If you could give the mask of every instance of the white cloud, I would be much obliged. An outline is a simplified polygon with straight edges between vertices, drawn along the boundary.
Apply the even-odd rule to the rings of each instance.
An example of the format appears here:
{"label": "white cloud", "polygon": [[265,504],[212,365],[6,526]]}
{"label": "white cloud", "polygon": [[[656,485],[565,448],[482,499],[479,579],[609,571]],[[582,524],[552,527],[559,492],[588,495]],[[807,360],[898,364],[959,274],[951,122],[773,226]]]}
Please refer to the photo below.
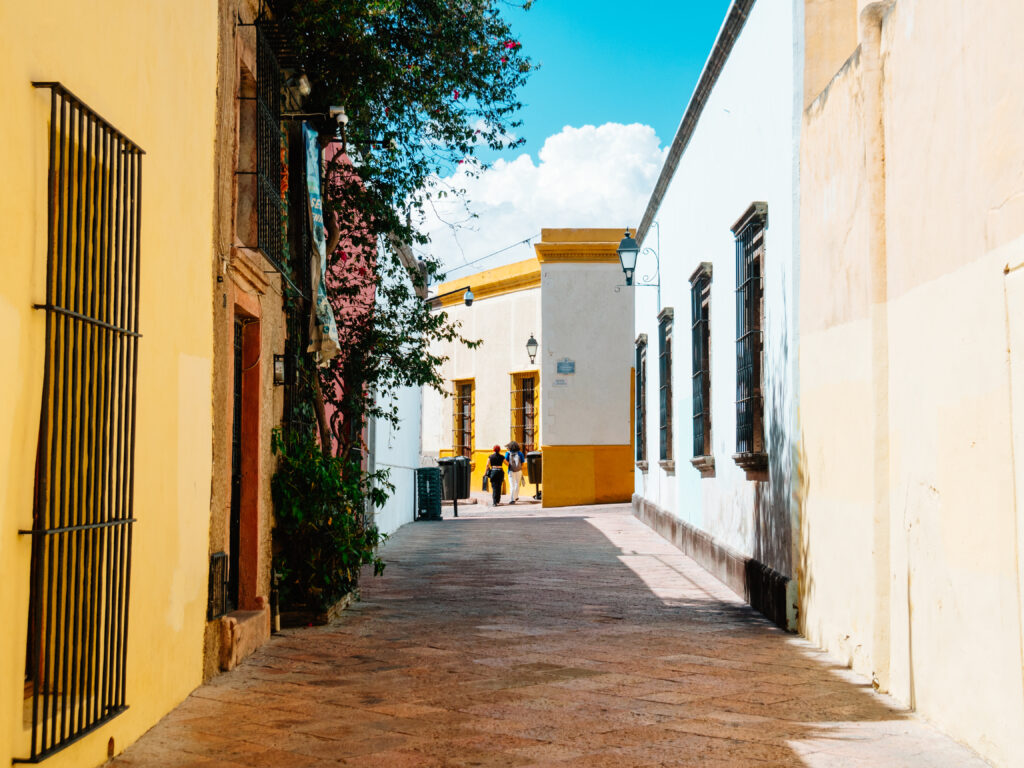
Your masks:
{"label": "white cloud", "polygon": [[[607,123],[600,126],[567,127],[546,140],[536,162],[526,153],[510,161],[500,160],[477,178],[471,178],[463,167],[441,181],[449,186],[467,189],[468,210],[478,215],[467,222],[466,205],[441,199],[428,214],[424,227],[433,239],[428,249],[442,260],[449,270],[540,232],[541,228],[637,226],[662,166],[668,149],[661,149],[654,129],[647,125]],[[521,246],[455,273],[452,277],[528,258],[533,252],[532,247]],[[454,231],[445,221],[461,223]]]}

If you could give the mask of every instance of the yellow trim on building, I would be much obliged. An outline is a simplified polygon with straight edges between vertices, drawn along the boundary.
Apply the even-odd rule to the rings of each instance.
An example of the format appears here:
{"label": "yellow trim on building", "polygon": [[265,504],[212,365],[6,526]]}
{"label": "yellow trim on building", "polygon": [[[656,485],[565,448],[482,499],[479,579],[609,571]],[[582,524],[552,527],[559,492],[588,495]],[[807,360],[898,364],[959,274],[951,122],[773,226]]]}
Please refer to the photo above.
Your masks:
{"label": "yellow trim on building", "polygon": [[[476,274],[444,282],[438,286],[437,293],[442,294],[455,291],[464,286],[470,286],[476,301],[518,291],[541,287],[540,265],[535,257],[526,260],[483,271]],[[438,300],[440,306],[445,307],[460,304],[463,300],[462,293],[455,293]]]}
{"label": "yellow trim on building", "polygon": [[555,507],[624,502],[630,501],[634,488],[634,470],[631,445],[580,445],[542,446],[543,470],[542,498],[544,507]]}
{"label": "yellow trim on building", "polygon": [[[619,263],[617,248],[626,230],[617,228],[602,228],[600,229],[542,229],[541,241],[534,245],[538,263]],[[635,230],[629,229],[632,234]]]}

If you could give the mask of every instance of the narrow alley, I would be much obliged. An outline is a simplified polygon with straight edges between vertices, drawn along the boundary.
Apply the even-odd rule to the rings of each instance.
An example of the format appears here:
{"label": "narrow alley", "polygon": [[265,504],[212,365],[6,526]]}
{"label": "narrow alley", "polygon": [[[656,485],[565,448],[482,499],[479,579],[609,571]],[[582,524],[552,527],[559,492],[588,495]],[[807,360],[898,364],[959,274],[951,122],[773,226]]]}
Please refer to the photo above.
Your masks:
{"label": "narrow alley", "polygon": [[386,575],[362,580],[362,599],[332,626],[285,631],[270,640],[235,671],[202,686],[112,764],[121,768],[152,766],[385,766],[804,766],[985,766],[984,762],[797,637],[777,629],[689,559],[633,517],[627,504],[542,510],[539,506],[489,508],[463,507],[457,520],[404,526],[385,545]]}

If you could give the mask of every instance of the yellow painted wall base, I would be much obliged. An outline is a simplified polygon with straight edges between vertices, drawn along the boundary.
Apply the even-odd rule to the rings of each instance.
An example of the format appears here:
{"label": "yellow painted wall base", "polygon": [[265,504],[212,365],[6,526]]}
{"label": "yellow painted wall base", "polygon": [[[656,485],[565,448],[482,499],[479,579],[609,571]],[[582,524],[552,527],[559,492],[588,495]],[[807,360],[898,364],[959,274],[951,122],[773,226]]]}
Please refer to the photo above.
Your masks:
{"label": "yellow painted wall base", "polygon": [[631,499],[634,487],[634,469],[631,445],[578,445],[542,446],[543,470],[542,498],[544,507],[556,507],[593,504],[626,502]]}

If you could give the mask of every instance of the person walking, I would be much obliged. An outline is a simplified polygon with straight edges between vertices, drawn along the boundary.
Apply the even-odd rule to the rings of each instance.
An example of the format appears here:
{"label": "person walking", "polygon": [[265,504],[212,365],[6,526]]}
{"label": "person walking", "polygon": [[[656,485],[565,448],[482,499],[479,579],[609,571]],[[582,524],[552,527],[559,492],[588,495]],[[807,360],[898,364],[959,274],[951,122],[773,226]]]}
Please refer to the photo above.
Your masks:
{"label": "person walking", "polygon": [[518,500],[519,488],[522,481],[522,471],[525,460],[525,455],[522,451],[520,445],[514,439],[507,444],[508,451],[504,454],[505,461],[508,465],[508,474],[510,486],[510,503],[513,504]]}
{"label": "person walking", "polygon": [[487,472],[492,492],[492,506],[499,506],[504,480],[504,471],[503,467],[505,458],[501,451],[500,445],[494,445],[492,454],[488,456],[488,467]]}

